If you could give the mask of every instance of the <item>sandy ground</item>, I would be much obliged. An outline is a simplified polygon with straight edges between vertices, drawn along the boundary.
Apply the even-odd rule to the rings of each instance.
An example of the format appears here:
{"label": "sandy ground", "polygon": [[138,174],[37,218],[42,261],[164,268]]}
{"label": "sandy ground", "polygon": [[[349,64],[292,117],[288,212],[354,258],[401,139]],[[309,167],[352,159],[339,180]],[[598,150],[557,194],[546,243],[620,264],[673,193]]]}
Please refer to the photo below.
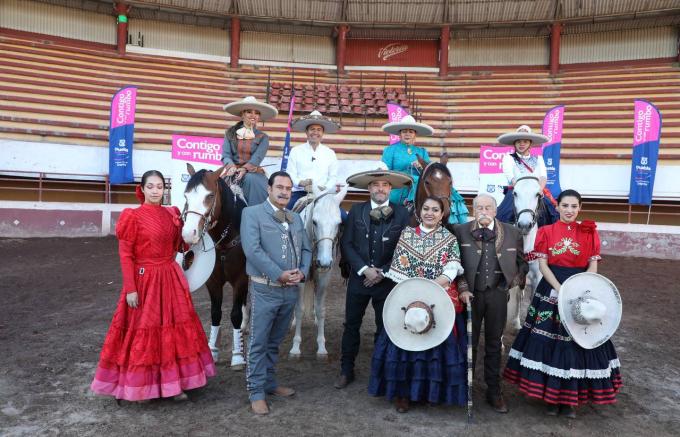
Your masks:
{"label": "sandy ground", "polygon": [[[467,425],[465,408],[416,406],[407,414],[398,414],[384,399],[369,397],[366,392],[373,326],[370,309],[362,333],[362,349],[357,365],[357,381],[343,391],[332,388],[339,369],[338,358],[345,290],[336,271],[327,300],[328,314],[327,331],[329,362],[316,361],[313,324],[308,321],[304,329],[303,360],[297,361],[283,359],[278,366],[280,381],[299,390],[294,399],[271,399],[271,415],[257,418],[249,412],[243,372],[236,372],[226,367],[230,354],[230,335],[224,335],[218,374],[207,386],[189,393],[190,401],[157,400],[146,404],[117,404],[112,399],[94,396],[89,389],[103,339],[121,286],[115,239],[98,239],[0,239],[0,267],[2,307],[0,311],[0,435],[270,435],[417,435],[440,436],[463,435],[676,435],[680,434],[680,343],[674,335],[680,290],[672,261],[609,257],[601,264],[601,272],[618,284],[624,301],[624,316],[614,341],[621,359],[624,387],[615,406],[580,408],[578,420],[545,417],[541,403],[526,400],[510,385],[504,389],[511,413],[499,416],[483,403],[483,386],[478,380],[475,387],[474,423]],[[194,295],[196,308],[207,330],[209,323],[209,298],[203,288]],[[225,304],[223,324],[227,327],[229,306]],[[284,352],[290,347],[290,337],[283,343]],[[506,335],[506,344],[510,344],[514,335]]]}

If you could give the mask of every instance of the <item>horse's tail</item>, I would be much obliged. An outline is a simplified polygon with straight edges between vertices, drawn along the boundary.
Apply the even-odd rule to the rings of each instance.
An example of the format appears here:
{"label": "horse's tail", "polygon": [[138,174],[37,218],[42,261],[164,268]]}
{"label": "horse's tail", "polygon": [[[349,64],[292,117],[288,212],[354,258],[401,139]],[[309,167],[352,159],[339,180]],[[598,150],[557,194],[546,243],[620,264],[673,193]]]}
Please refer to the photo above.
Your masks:
{"label": "horse's tail", "polygon": [[[302,300],[303,308],[303,313],[302,318],[304,319],[312,316],[314,312],[315,290],[314,281],[310,280],[306,280],[304,285],[303,292]],[[311,270],[310,273],[311,276]]]}

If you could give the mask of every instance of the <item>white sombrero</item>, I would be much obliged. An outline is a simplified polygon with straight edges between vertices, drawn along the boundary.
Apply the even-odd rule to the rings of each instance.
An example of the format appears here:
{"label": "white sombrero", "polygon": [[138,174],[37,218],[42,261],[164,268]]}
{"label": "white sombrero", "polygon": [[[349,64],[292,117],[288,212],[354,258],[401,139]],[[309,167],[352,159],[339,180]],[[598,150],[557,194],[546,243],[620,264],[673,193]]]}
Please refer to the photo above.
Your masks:
{"label": "white sombrero", "polygon": [[[193,245],[184,253],[181,252],[177,253],[175,261],[180,265],[188,282],[190,291],[193,292],[200,287],[207,281],[211,274],[215,265],[216,256],[214,248],[214,243],[211,237],[206,232],[199,242]],[[189,268],[185,269],[184,263],[185,257],[189,257],[193,255]]]}
{"label": "white sombrero", "polygon": [[561,322],[576,343],[585,349],[593,349],[608,341],[618,328],[622,313],[622,301],[618,289],[609,279],[596,273],[584,272],[569,277],[562,285],[558,295],[558,308]]}
{"label": "white sombrero", "polygon": [[385,330],[390,339],[397,347],[409,351],[423,351],[437,346],[446,340],[451,333],[454,325],[456,315],[452,300],[441,286],[435,282],[424,278],[412,278],[403,281],[394,287],[385,300],[383,310],[383,321]]}
{"label": "white sombrero", "polygon": [[386,164],[381,161],[377,169],[373,170],[365,171],[354,174],[348,177],[346,181],[349,186],[354,188],[367,189],[369,184],[374,181],[385,180],[389,182],[393,189],[397,189],[412,185],[413,180],[410,176],[400,172],[392,171],[387,168]]}
{"label": "white sombrero", "polygon": [[390,134],[399,135],[400,131],[404,129],[411,129],[415,130],[418,135],[423,135],[430,136],[434,134],[434,129],[430,126],[424,123],[420,123],[415,120],[412,115],[407,115],[397,122],[391,122],[383,125],[382,130]]}
{"label": "white sombrero", "polygon": [[503,134],[497,137],[497,142],[501,144],[510,145],[514,145],[515,141],[522,139],[527,139],[532,141],[532,145],[537,145],[542,144],[548,141],[548,137],[544,135],[540,134],[533,133],[531,128],[527,125],[523,125],[518,127],[516,131]]}
{"label": "white sombrero", "polygon": [[248,96],[241,100],[224,105],[223,109],[229,113],[236,116],[240,116],[242,111],[248,109],[252,109],[260,111],[260,117],[261,121],[265,121],[276,116],[278,114],[278,110],[273,106],[263,102],[258,101],[254,96]]}
{"label": "white sombrero", "polygon": [[340,125],[332,120],[331,118],[324,116],[318,111],[315,110],[308,115],[300,117],[292,123],[293,130],[303,132],[311,125],[319,125],[323,127],[325,133],[332,133],[336,132],[340,129]]}

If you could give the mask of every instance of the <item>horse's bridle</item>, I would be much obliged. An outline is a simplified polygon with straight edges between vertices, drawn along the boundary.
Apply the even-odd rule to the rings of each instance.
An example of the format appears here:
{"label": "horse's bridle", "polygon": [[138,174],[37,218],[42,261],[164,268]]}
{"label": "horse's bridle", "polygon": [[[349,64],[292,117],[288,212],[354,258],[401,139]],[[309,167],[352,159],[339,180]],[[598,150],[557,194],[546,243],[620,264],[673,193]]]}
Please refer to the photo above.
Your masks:
{"label": "horse's bridle", "polygon": [[[189,209],[186,201],[181,216],[182,222],[186,221],[186,217],[190,214],[194,214],[200,216],[205,221],[199,235],[199,240],[203,241],[203,238],[206,232],[216,226],[218,222],[214,218],[214,214],[217,202],[217,197],[219,194],[219,186],[217,182],[216,190],[214,191],[215,195],[212,204],[204,214]],[[232,223],[230,222],[225,228],[221,234],[219,239],[215,242],[214,247],[217,248],[220,243],[224,240],[229,233]],[[240,242],[240,238],[234,238],[227,246],[225,249],[229,249],[235,247]],[[207,251],[205,248],[205,243],[203,242],[203,251]]]}
{"label": "horse's bridle", "polygon": [[[334,250],[337,244],[338,240],[337,234],[335,237],[327,236],[323,236],[319,238],[316,238],[315,226],[313,224],[313,220],[314,208],[317,202],[324,197],[332,193],[328,191],[321,195],[314,199],[314,200],[311,204],[312,208],[309,214],[308,220],[312,222],[312,228],[311,226],[312,236],[312,253],[315,254],[317,246],[321,241],[328,240],[332,242],[332,250]],[[325,268],[330,270],[330,267]]]}
{"label": "horse's bridle", "polygon": [[[526,208],[519,211],[516,210],[513,201],[513,210],[515,214],[515,221],[514,223],[517,227],[519,216],[524,213],[530,213],[532,218],[531,221],[531,226],[528,228],[532,228],[537,223],[538,209],[540,206],[540,199],[537,203],[535,209],[530,209]],[[540,186],[540,182],[538,177],[532,176],[522,176],[515,181],[513,188],[514,189],[520,181],[524,180],[528,180],[530,179],[539,182],[539,188]],[[539,195],[540,198],[540,192]]]}

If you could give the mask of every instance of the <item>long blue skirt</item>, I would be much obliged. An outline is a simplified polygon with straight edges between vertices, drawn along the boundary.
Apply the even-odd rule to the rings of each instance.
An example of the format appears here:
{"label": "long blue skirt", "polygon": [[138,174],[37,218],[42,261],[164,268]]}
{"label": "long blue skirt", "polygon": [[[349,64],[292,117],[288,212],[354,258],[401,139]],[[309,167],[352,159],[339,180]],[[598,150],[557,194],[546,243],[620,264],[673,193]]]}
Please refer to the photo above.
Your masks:
{"label": "long blue skirt", "polygon": [[429,350],[418,352],[405,351],[392,343],[384,330],[380,334],[375,344],[368,389],[369,394],[375,396],[385,396],[389,401],[397,397],[406,398],[413,402],[428,402],[434,404],[443,404],[464,406],[467,402],[467,345],[464,316],[456,314],[456,336],[453,332],[442,344]]}

